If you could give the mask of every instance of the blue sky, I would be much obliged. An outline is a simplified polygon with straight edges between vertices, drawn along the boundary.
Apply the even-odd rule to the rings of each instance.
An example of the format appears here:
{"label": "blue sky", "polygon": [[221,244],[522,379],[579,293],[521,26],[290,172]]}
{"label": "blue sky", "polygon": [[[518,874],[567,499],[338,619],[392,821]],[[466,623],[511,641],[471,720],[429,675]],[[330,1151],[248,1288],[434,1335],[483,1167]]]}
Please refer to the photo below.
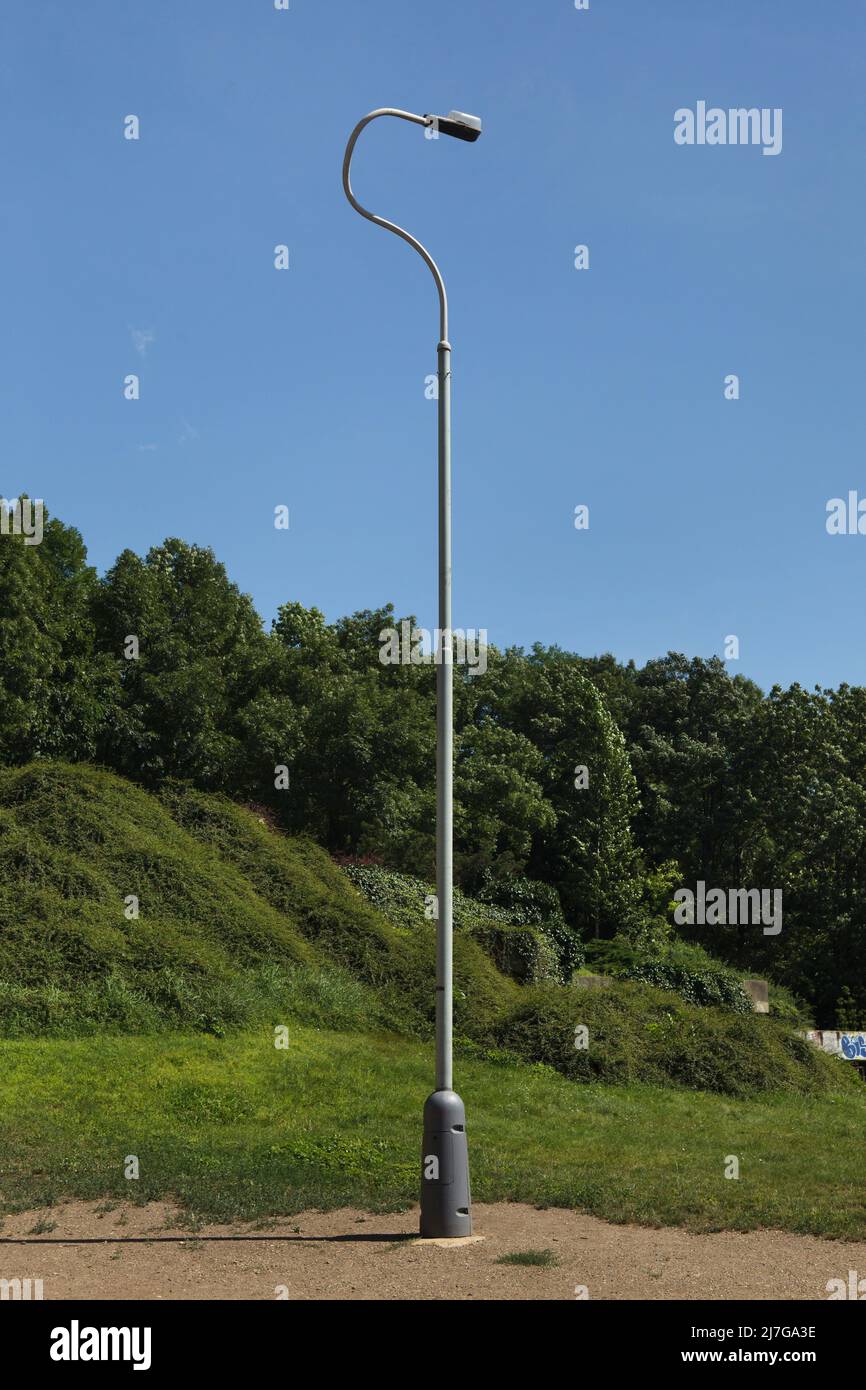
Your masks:
{"label": "blue sky", "polygon": [[[268,0],[196,0],[74,5],[50,1],[4,8],[0,28],[0,112],[4,149],[0,228],[3,264],[1,492],[28,491],[81,530],[100,571],[126,546],[141,552],[171,534],[212,546],[267,621],[286,599],[320,606],[329,618],[389,601],[435,626],[435,404],[425,399],[424,378],[435,370],[436,302],[431,276],[411,249],[352,213],[340,189],[342,150],[356,119],[375,106],[479,112],[486,126],[479,144],[425,140],[419,127],[380,121],[363,135],[353,171],[360,200],[411,229],[431,248],[449,283],[454,353],[455,625],[485,628],[495,644],[543,642],[642,662],[669,649],[721,655],[726,634],[740,638],[739,670],[763,684],[866,682],[866,536],[828,536],[826,502],[865,486],[863,396],[866,355],[863,269],[866,10],[855,0],[824,6],[804,0],[668,0],[508,3],[491,0],[296,0],[282,13]],[[783,148],[676,146],[673,112],[697,104],[783,108]],[[142,399],[124,400],[123,378],[136,371]],[[575,244],[590,246],[590,270],[573,269]],[[276,244],[290,246],[290,270],[273,269]],[[726,374],[740,376],[740,400],[724,400]],[[276,505],[290,507],[290,531],[273,529]],[[140,117],[140,140],[122,138],[126,115]],[[572,525],[577,504],[591,507],[588,532]]]}

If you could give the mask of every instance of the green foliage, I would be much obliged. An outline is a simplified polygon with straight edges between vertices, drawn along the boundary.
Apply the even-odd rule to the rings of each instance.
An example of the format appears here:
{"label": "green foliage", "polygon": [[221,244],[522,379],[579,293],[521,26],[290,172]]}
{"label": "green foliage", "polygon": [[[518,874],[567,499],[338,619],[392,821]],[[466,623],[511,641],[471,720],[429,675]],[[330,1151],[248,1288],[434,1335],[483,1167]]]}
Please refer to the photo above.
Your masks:
{"label": "green foliage", "polygon": [[771,981],[769,993],[770,1016],[797,1030],[812,1030],[815,1026],[813,1012],[806,1002],[784,986]]}
{"label": "green foliage", "polygon": [[[106,771],[47,762],[0,773],[0,843],[5,855],[0,886],[0,1032],[16,1037],[187,1028],[220,1037],[254,1023],[308,1022],[318,1026],[384,1029],[430,1038],[434,1015],[435,929],[423,914],[424,883],[376,872],[385,912],[373,907],[322,849],[303,837],[287,837],[223,796],[169,784],[158,798]],[[633,994],[638,986],[622,983],[593,997],[551,982],[521,986],[501,972],[483,946],[525,980],[542,974],[543,945],[551,946],[541,927],[511,923],[507,910],[458,896],[455,941],[455,1036],[477,1054],[520,1057],[558,1067],[577,1080],[623,1078],[716,1088],[819,1089],[845,1083],[838,1067],[775,1023],[691,1006],[671,993]],[[601,1020],[592,1047],[582,1062],[574,1050],[574,1026],[594,1018]],[[506,955],[524,943],[536,950],[526,971]],[[128,921],[123,906],[131,890],[140,898],[140,917]],[[664,1026],[667,1018],[676,1020],[661,1040],[647,1024]],[[393,923],[387,915],[394,901],[403,904]]]}
{"label": "green foliage", "polygon": [[863,1022],[863,1010],[857,1003],[851,990],[846,984],[841,991],[836,1008],[836,1014],[837,1024],[840,1029],[859,1029]]}
{"label": "green foliage", "polygon": [[[273,785],[275,762],[290,763],[301,738],[294,707],[279,686],[279,648],[267,640],[250,599],[238,591],[210,550],[173,539],[151,549],[144,560],[125,550],[99,585],[94,597],[98,652],[113,664],[118,694],[112,717],[104,726],[97,756],[124,774],[153,785],[168,777],[188,777],[204,788],[250,791]],[[138,654],[130,657],[126,646],[129,636],[137,638]]]}
{"label": "green foliage", "polygon": [[[519,877],[498,882],[486,875],[484,889],[475,898],[455,889],[453,896],[453,920],[455,931],[464,931],[479,942],[501,972],[521,982],[549,979],[566,982],[583,959],[583,945],[564,921],[555,890]],[[435,885],[376,866],[349,863],[343,866],[352,883],[400,930],[411,931],[432,918]]]}
{"label": "green foliage", "polygon": [[[608,989],[593,991],[535,986],[524,989],[521,1001],[497,1030],[496,1044],[529,1060],[545,1063],[575,1080],[682,1086],[740,1097],[782,1089],[811,1096],[860,1084],[840,1067],[839,1062],[765,1016],[694,1007],[675,995],[644,984],[622,982]],[[588,1029],[589,1047],[576,1047],[575,1029],[579,1024]]]}
{"label": "green foliage", "polygon": [[[285,919],[320,958],[337,964],[377,991],[383,1021],[402,1031],[430,1034],[434,1018],[435,934],[433,923],[425,920],[414,931],[395,926],[351,888],[344,873],[322,849],[304,837],[290,838],[277,834],[251,814],[221,797],[173,788],[162,797],[177,821],[249,885],[254,893]],[[483,1034],[509,997],[511,986],[474,941],[461,931],[455,938],[455,1030]]]}
{"label": "green foliage", "polygon": [[[856,1009],[866,1009],[866,995],[859,997],[866,971],[866,879],[861,866],[866,829],[866,688],[843,685],[836,691],[774,688],[766,697],[747,679],[731,676],[718,658],[706,660],[673,653],[640,669],[620,666],[609,656],[582,662],[581,667],[604,693],[625,737],[642,804],[634,822],[635,836],[651,869],[673,860],[682,868],[679,886],[693,886],[699,878],[709,886],[778,888],[783,893],[783,928],[779,936],[766,936],[755,926],[732,925],[713,927],[711,949],[745,973],[770,977],[808,1001],[822,1027],[834,1027],[842,986],[850,990]],[[706,940],[707,928],[681,929]]]}
{"label": "green foliage", "polygon": [[489,869],[484,872],[477,896],[480,903],[495,906],[507,913],[510,920],[525,927],[535,927],[547,939],[554,952],[556,964],[556,978],[566,984],[574,972],[584,964],[585,948],[575,929],[567,924],[563,915],[558,893],[552,885],[528,878],[524,875],[495,876]]}
{"label": "green foliage", "polygon": [[0,541],[0,763],[16,763],[39,757],[87,758],[94,756],[102,720],[111,717],[114,697],[110,664],[93,652],[95,632],[92,610],[96,581],[95,571],[86,564],[86,552],[79,533],[50,518],[43,512],[43,538],[40,544],[28,545],[24,535],[3,534]]}
{"label": "green foliage", "polygon": [[735,1013],[744,1014],[752,1012],[752,1005],[737,973],[716,960],[698,946],[677,939],[648,947],[629,940],[624,937],[616,937],[611,940],[588,943],[587,963],[600,973],[643,982],[677,993],[689,1002],[700,1005],[715,1005]]}
{"label": "green foliage", "polygon": [[546,980],[557,981],[561,980],[559,959],[555,944],[539,928],[488,921],[480,923],[472,929],[472,935],[500,971],[520,983],[535,982]]}
{"label": "green foliage", "polygon": [[677,904],[673,894],[683,883],[682,871],[676,860],[669,860],[657,866],[647,868],[643,873],[638,919],[630,925],[628,936],[634,941],[648,948],[665,946],[673,935],[673,914]]}
{"label": "green foliage", "polygon": [[522,875],[499,876],[486,869],[476,895],[480,903],[492,904],[508,911],[512,920],[527,925],[540,925],[555,920],[562,920],[562,909],[556,889],[550,884],[530,879]]}
{"label": "green foliage", "polygon": [[[356,889],[398,929],[408,933],[420,928],[428,918],[431,898],[435,893],[434,887],[418,878],[381,867],[349,862],[343,865],[344,872]],[[459,889],[455,889],[453,907],[454,926],[457,931],[471,926],[471,899],[465,899]]]}
{"label": "green foliage", "polygon": [[313,1026],[356,1031],[382,1026],[381,1009],[376,994],[340,967],[268,963],[233,973],[230,979],[205,975],[192,975],[167,968],[136,981],[117,971],[63,988],[55,984],[29,985],[0,981],[0,1034],[8,1038],[43,1037],[78,1037],[113,1033],[148,1034],[183,1030],[220,1036],[259,1023],[294,1020]]}
{"label": "green foliage", "polygon": [[[555,824],[534,836],[528,857],[511,863],[511,870],[555,886],[568,922],[582,934],[609,935],[635,919],[640,893],[637,859],[629,824],[638,807],[637,790],[622,736],[597,690],[583,672],[578,657],[537,643],[528,654],[512,648],[502,656],[491,648],[487,674],[474,677],[464,697],[467,715],[494,719],[528,741],[541,755],[540,786],[555,816]],[[589,783],[583,787],[580,768],[588,769]]]}

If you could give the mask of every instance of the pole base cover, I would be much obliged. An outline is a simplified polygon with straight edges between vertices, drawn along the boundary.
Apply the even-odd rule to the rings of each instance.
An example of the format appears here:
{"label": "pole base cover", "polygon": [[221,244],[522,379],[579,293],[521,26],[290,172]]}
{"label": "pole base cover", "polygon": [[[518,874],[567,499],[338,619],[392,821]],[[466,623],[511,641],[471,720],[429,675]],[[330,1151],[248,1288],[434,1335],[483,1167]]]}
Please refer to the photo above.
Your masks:
{"label": "pole base cover", "polygon": [[464,1104],[455,1091],[441,1090],[431,1094],[425,1104],[422,1156],[420,1236],[430,1238],[451,1238],[471,1235],[472,1227],[468,1156]]}

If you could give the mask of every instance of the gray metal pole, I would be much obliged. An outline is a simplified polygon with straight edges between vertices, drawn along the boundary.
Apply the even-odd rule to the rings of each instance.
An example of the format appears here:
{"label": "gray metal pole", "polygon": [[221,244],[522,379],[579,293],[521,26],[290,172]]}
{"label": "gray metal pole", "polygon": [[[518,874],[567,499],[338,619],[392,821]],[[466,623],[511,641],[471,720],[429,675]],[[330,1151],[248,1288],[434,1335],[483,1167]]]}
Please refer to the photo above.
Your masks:
{"label": "gray metal pole", "polygon": [[421,1236],[445,1238],[469,1236],[472,1230],[468,1153],[463,1102],[452,1088],[453,976],[453,676],[451,514],[451,346],[444,336],[438,346],[438,505],[439,632],[437,678],[437,875],[436,1088],[425,1104],[422,1156]]}
{"label": "gray metal pole", "polygon": [[437,897],[435,1021],[436,1033],[435,1089],[424,1105],[420,1230],[423,1237],[448,1238],[471,1235],[472,1227],[467,1140],[463,1102],[452,1089],[453,1017],[453,680],[451,519],[451,348],[448,339],[448,308],[444,281],[437,265],[420,242],[399,226],[368,211],[357,201],[351,187],[350,166],[355,144],[364,127],[378,116],[391,115],[425,126],[433,124],[434,117],[416,115],[393,108],[382,108],[368,114],[354,129],[346,150],[343,167],[343,188],[350,203],[361,215],[404,239],[418,251],[434,275],[440,301],[440,340],[438,346],[438,606],[439,633],[437,654],[436,851]]}
{"label": "gray metal pole", "polygon": [[436,1091],[452,1090],[453,974],[453,678],[451,519],[451,347],[443,340],[438,346],[438,562],[439,664],[437,668],[437,824],[436,848],[438,913],[437,918],[436,1044]]}

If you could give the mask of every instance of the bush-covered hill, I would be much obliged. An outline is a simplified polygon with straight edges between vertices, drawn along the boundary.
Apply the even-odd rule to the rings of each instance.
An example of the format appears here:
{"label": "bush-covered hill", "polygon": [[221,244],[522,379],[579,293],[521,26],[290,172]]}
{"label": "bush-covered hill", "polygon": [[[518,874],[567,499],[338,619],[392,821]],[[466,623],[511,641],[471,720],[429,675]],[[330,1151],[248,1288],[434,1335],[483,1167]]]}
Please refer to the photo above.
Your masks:
{"label": "bush-covered hill", "polygon": [[[0,1033],[9,1037],[189,1029],[217,1034],[251,1023],[301,1021],[343,1030],[395,1032],[429,1038],[433,1028],[434,923],[396,924],[365,899],[328,855],[309,840],[283,836],[259,816],[219,796],[170,785],[157,797],[111,773],[83,765],[43,762],[0,772]],[[594,994],[550,981],[521,985],[500,971],[471,930],[463,929],[455,937],[455,1032],[462,1050],[481,1056],[513,1055],[550,1064],[574,1079],[662,1082],[736,1094],[783,1089],[808,1094],[848,1086],[849,1073],[773,1020],[691,1005],[678,996],[641,983],[620,983]],[[575,1047],[576,1026],[588,1028],[589,1048]]]}

